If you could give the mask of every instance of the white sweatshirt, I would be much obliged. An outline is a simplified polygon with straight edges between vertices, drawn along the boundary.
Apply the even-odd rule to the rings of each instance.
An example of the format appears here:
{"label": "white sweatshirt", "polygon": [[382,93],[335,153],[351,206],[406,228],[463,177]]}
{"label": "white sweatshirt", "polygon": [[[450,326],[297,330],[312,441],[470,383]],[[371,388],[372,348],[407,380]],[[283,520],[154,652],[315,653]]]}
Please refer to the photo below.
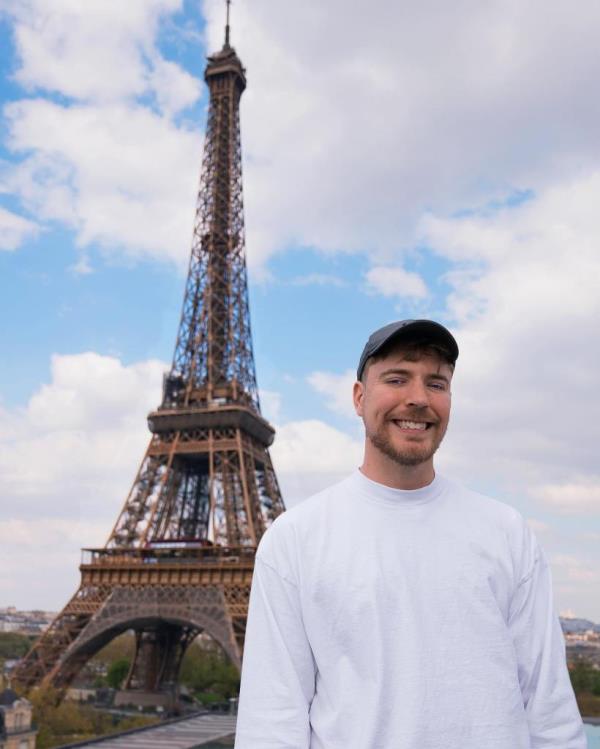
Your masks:
{"label": "white sweatshirt", "polygon": [[558,619],[554,612],[549,567],[531,531],[516,510],[436,476],[431,485],[414,491],[401,491],[375,483],[357,471],[347,479],[281,515],[264,536],[257,553],[247,628],[235,748],[247,749],[586,749],[586,740],[566,668],[564,642]]}

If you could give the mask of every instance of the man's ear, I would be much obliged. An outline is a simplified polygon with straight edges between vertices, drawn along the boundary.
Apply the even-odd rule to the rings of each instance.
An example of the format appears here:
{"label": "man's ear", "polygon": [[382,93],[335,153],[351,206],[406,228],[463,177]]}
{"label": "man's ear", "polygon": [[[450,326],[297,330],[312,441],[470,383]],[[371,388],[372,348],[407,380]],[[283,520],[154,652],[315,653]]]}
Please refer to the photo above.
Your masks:
{"label": "man's ear", "polygon": [[361,381],[356,381],[353,386],[353,400],[355,411],[359,417],[363,417],[363,410],[364,386]]}

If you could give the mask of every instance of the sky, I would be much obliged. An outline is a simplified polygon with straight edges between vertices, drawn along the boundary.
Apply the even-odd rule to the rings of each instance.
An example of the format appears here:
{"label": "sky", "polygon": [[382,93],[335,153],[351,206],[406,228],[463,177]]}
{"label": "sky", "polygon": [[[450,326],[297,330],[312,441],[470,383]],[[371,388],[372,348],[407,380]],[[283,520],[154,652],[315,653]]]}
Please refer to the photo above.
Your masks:
{"label": "sky", "polygon": [[[433,317],[453,330],[461,350],[454,379],[452,424],[436,459],[437,471],[516,507],[530,523],[552,566],[557,610],[600,622],[600,210],[599,4],[592,0],[561,2],[402,0],[302,0],[233,0],[231,39],[247,70],[248,86],[241,103],[245,211],[253,341],[263,411],[278,431],[271,453],[288,507],[357,468],[362,458],[362,425],[352,410],[351,389],[358,357],[370,332],[395,318]],[[223,0],[0,0],[0,606],[60,610],[78,586],[80,547],[103,546],[131,485],[148,441],[146,414],[160,402],[162,375],[170,366],[182,301],[201,160],[207,101],[203,72],[206,54],[223,46]]]}

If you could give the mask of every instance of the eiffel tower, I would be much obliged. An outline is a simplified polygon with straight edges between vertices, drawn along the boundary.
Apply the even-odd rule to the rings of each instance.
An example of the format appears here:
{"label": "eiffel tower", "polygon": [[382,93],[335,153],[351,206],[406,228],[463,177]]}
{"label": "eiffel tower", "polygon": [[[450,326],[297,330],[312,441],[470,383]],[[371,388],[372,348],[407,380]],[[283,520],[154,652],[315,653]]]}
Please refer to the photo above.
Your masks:
{"label": "eiffel tower", "polygon": [[239,102],[246,85],[245,70],[230,42],[228,0],[224,48],[209,57],[205,72],[210,98],[200,187],[197,202],[190,263],[172,367],[164,379],[161,405],[147,417],[152,437],[130,492],[104,548],[83,550],[80,587],[14,672],[13,683],[25,688],[48,683],[63,691],[92,656],[116,636],[129,629],[135,632],[136,652],[125,684],[128,690],[175,694],[180,665],[186,648],[200,632],[211,636],[239,668],[241,664],[249,594],[256,547],[267,526],[285,509],[268,450],[275,430],[261,415],[251,340],[245,253]]}

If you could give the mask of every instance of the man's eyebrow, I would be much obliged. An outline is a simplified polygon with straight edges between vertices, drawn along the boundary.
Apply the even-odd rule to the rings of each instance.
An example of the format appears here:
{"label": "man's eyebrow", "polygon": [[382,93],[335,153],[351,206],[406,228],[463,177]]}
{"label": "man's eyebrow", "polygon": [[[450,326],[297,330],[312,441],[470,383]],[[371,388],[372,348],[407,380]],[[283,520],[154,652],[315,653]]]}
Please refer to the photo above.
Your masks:
{"label": "man's eyebrow", "polygon": [[410,370],[397,367],[393,367],[385,370],[380,373],[378,377],[383,377],[392,374],[401,374],[408,375],[412,374]]}
{"label": "man's eyebrow", "polygon": [[428,375],[429,379],[433,379],[440,380],[444,381],[445,383],[449,383],[450,381],[448,377],[442,374],[438,373],[434,373],[430,375]]}

